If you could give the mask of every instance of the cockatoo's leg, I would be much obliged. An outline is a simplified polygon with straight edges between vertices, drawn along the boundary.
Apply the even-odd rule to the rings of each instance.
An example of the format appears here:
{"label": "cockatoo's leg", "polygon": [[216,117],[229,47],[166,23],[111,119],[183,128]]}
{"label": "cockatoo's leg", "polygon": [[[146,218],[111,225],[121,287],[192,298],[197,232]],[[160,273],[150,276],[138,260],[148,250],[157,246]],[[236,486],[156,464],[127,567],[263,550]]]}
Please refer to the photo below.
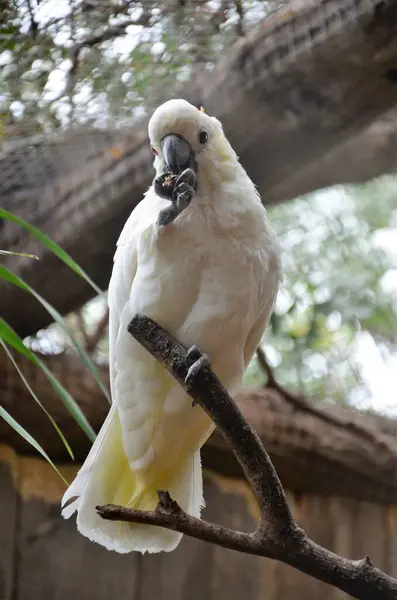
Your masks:
{"label": "cockatoo's leg", "polygon": [[[155,189],[158,195],[171,201],[173,203],[168,207],[159,212],[158,225],[163,227],[173,222],[176,218],[190,203],[194,195],[194,190],[196,183],[196,177],[192,169],[186,169],[176,178],[171,174],[164,174],[155,180]],[[161,190],[160,193],[156,190]]]}

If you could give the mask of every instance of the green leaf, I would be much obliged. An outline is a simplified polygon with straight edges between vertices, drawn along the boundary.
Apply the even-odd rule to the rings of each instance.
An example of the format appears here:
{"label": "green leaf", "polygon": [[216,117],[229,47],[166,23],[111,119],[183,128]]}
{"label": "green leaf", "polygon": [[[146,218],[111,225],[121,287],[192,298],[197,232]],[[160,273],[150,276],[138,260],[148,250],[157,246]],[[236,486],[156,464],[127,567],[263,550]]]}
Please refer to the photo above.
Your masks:
{"label": "green leaf", "polygon": [[94,431],[83,413],[70,394],[54,376],[46,365],[28,348],[24,345],[21,339],[11,327],[0,317],[0,339],[2,339],[35,364],[42,369],[50,383],[59,396],[68,411],[88,437],[93,442],[96,436]]}
{"label": "green leaf", "polygon": [[18,352],[33,362],[36,363],[35,357],[31,351],[24,345],[22,341],[13,329],[7,325],[7,323],[2,319],[0,319],[0,339],[4,341],[8,344],[15,348]]}
{"label": "green leaf", "polygon": [[64,482],[67,485],[69,485],[50,458],[38,442],[1,406],[0,407],[0,417],[4,419],[16,432],[38,451],[48,462],[54,469]]}
{"label": "green leaf", "polygon": [[61,260],[78,275],[84,279],[100,296],[104,292],[98,287],[78,264],[72,259],[70,255],[44,234],[39,231],[39,230],[22,219],[16,216],[4,209],[0,209],[0,218],[9,220],[19,225],[24,229],[28,231],[38,239]]}
{"label": "green leaf", "polygon": [[1,43],[1,51],[10,50],[10,51],[14,50],[18,42],[17,34],[18,30],[15,24],[11,23],[4,23],[6,22],[2,23],[0,29],[0,34],[2,42]]}
{"label": "green leaf", "polygon": [[86,366],[110,404],[111,404],[110,396],[106,387],[102,380],[101,374],[83,347],[76,339],[71,328],[66,321],[58,311],[39,294],[19,277],[0,264],[0,278],[8,281],[23,290],[32,295],[37,299],[66,334],[68,336],[80,357],[82,361]]}
{"label": "green leaf", "polygon": [[29,384],[10,351],[4,341],[0,338],[0,343],[3,347],[9,358],[13,364],[19,375],[24,384],[36,402],[44,412],[57,432],[70,456],[74,461],[74,456],[70,446],[61,430],[53,418],[41,402]]}
{"label": "green leaf", "polygon": [[271,313],[270,322],[273,332],[273,334],[276,335],[280,333],[281,326],[281,322],[282,320],[276,312]]}
{"label": "green leaf", "polygon": [[30,258],[34,259],[39,260],[39,257],[35,255],[24,253],[14,252],[10,251],[0,250],[0,255],[5,255],[18,256]]}

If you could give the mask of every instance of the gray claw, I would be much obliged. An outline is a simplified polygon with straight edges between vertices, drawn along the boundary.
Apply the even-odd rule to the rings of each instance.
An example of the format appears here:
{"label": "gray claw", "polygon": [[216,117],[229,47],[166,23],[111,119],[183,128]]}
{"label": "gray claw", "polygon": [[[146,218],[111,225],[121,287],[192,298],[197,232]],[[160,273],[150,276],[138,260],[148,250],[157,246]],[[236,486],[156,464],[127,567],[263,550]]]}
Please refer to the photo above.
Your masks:
{"label": "gray claw", "polygon": [[176,187],[181,183],[185,183],[191,187],[194,188],[194,187],[196,183],[196,175],[192,169],[188,168],[181,173],[175,183],[175,187]]}
{"label": "gray claw", "polygon": [[188,367],[192,366],[196,361],[200,359],[203,354],[197,345],[196,344],[192,346],[191,346],[187,351],[185,362]]}
{"label": "gray claw", "polygon": [[188,350],[185,362],[189,367],[185,379],[185,384],[189,384],[192,380],[202,368],[210,366],[209,356],[201,352],[197,346],[193,346]]}
{"label": "gray claw", "polygon": [[163,227],[173,222],[182,211],[188,207],[194,195],[194,191],[189,185],[185,183],[181,183],[178,187],[176,194],[173,194],[174,198],[175,198],[170,206],[160,211],[157,222],[159,226]]}
{"label": "gray claw", "polygon": [[164,227],[172,223],[180,213],[180,212],[174,204],[160,211],[157,221],[158,226],[163,227]]}
{"label": "gray claw", "polygon": [[194,190],[193,189],[190,185],[185,182],[181,182],[181,183],[176,184],[172,195],[173,201],[178,203],[180,195],[188,199],[186,200],[189,204],[192,199],[194,194]]}
{"label": "gray claw", "polygon": [[193,196],[192,191],[188,190],[181,192],[177,197],[176,204],[180,212],[186,208],[187,208],[191,201]]}
{"label": "gray claw", "polygon": [[173,186],[172,195],[167,198],[167,193],[162,188],[163,183],[166,176],[170,174],[164,174],[155,180],[155,188],[159,196],[169,199],[172,203],[172,205],[160,211],[157,222],[159,227],[164,227],[172,223],[177,218],[180,213],[188,207],[194,196],[194,187],[196,183],[196,175],[192,169],[185,169],[177,179]]}

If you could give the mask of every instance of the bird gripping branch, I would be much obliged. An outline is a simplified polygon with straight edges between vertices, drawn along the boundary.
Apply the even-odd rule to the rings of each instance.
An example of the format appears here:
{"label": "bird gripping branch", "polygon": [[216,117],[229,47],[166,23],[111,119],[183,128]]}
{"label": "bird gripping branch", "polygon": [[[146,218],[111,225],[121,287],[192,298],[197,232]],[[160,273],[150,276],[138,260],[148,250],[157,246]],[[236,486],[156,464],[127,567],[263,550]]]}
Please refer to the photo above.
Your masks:
{"label": "bird gripping branch", "polygon": [[[85,462],[62,500],[62,515],[67,518],[77,511],[77,527],[81,534],[109,549],[122,553],[171,551],[176,548],[182,536],[179,532],[142,524],[106,521],[97,514],[96,505],[115,504],[138,510],[154,510],[158,501],[157,490],[166,490],[186,513],[199,518],[203,502],[203,490],[200,449],[213,430],[214,424],[200,406],[192,406],[191,398],[167,370],[128,333],[127,326],[136,313],[144,314],[156,321],[187,348],[197,345],[209,358],[213,371],[231,395],[240,385],[244,371],[258,347],[273,308],[281,276],[278,246],[259,195],[225,136],[220,122],[183,100],[170,100],[155,110],[149,124],[149,135],[156,173],[155,181],[127,221],[118,241],[109,288],[109,358],[112,407]],[[193,349],[188,358],[193,364],[195,353]]]}

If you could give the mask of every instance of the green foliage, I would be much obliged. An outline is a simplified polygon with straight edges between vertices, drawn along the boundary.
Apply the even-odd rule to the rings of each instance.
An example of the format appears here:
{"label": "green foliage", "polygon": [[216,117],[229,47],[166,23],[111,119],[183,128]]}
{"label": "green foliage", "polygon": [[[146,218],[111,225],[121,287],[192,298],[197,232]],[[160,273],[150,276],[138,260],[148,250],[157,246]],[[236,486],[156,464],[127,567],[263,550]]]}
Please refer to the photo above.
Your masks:
{"label": "green foliage", "polygon": [[18,374],[34,400],[40,407],[46,415],[49,420],[61,439],[68,453],[73,460],[74,458],[73,452],[64,435],[50,414],[41,402],[29,384],[27,380],[9,349],[3,339],[0,338],[0,343],[5,351],[9,359],[12,363]]}
{"label": "green foliage", "polygon": [[[84,1],[51,0],[13,3],[6,0],[0,18],[0,140],[16,135],[50,130],[82,123],[123,126],[177,92],[178,88],[211,68],[218,57],[237,37],[242,26],[246,31],[282,3],[247,0],[241,2],[164,3],[101,2],[98,8]],[[354,391],[366,392],[354,353],[363,333],[370,335],[382,350],[394,351],[397,339],[396,299],[388,286],[397,270],[396,259],[379,244],[379,240],[397,221],[397,183],[394,177],[380,179],[364,186],[332,190],[332,197],[322,192],[269,210],[282,247],[285,278],[264,344],[271,361],[277,368],[277,376],[284,384],[303,390],[311,396],[328,396],[339,401],[350,401]],[[81,348],[80,334],[71,317],[62,320],[53,312],[54,319],[63,326],[53,325],[45,334],[65,348]],[[101,294],[96,286],[65,252],[27,223],[0,209],[0,218],[9,218],[28,230]],[[89,329],[95,329],[100,298],[84,308],[84,318]],[[254,360],[245,375],[249,385],[262,384],[264,377]],[[96,357],[107,359],[107,342],[104,338]],[[72,342],[59,334],[72,329]]]}
{"label": "green foliage", "polygon": [[29,232],[35,237],[47,248],[73,271],[90,285],[97,294],[101,295],[102,291],[89,277],[85,272],[72,258],[69,254],[35,227],[31,225],[21,218],[14,215],[8,211],[0,208],[0,219],[10,220]]}
{"label": "green foliage", "polygon": [[4,420],[23,438],[46,459],[49,463],[63,480],[67,486],[68,484],[62,475],[51,460],[48,455],[34,437],[32,436],[0,405],[0,417]]}
{"label": "green foliage", "polygon": [[37,355],[28,348],[14,330],[0,317],[0,340],[8,346],[10,346],[28,359],[43,371],[54,390],[68,411],[90,440],[94,441],[95,437],[95,433],[83,413],[70,394],[51,372],[49,368],[39,359]]}
{"label": "green foliage", "polygon": [[[0,343],[34,400],[45,413],[61,439],[69,454],[73,459],[73,453],[64,435],[57,424],[34,392],[18,365],[9,348],[20,354],[30,361],[43,371],[57,395],[73,418],[91,441],[95,440],[95,433],[85,416],[70,394],[57,379],[43,362],[22,340],[18,334],[0,317]],[[109,395],[96,366],[83,347],[77,340],[67,320],[60,315],[58,311],[21,279],[4,266],[0,265],[0,278],[22,289],[27,293],[31,294],[40,302],[53,318],[57,325],[68,337],[72,345],[110,403]],[[13,221],[29,231],[80,277],[84,278],[97,291],[101,292],[98,288],[68,254],[46,236],[23,220],[0,208],[0,217]],[[37,440],[32,437],[4,408],[0,406],[0,416],[18,433],[41,454],[55,468],[52,462]],[[31,258],[38,258],[32,255]]]}
{"label": "green foliage", "polygon": [[[394,256],[380,244],[388,234],[396,236],[396,232],[390,229],[397,221],[397,179],[392,177],[385,177],[363,186],[340,188],[298,199],[293,202],[270,209],[270,217],[277,231],[283,252],[284,279],[269,332],[264,341],[273,364],[277,366],[277,375],[288,386],[303,390],[311,396],[330,397],[340,401],[348,401],[353,390],[365,392],[360,373],[360,367],[355,360],[355,349],[362,333],[369,333],[381,348],[395,349],[397,342],[397,300],[386,284],[390,277],[395,281],[397,272],[397,252]],[[258,369],[256,363],[251,369]]]}
{"label": "green foliage", "polygon": [[54,321],[68,337],[72,345],[83,363],[88,369],[101,390],[110,404],[111,402],[108,391],[102,380],[99,370],[90,358],[83,346],[76,338],[72,329],[65,318],[50,304],[39,294],[34,290],[20,278],[0,264],[0,279],[3,279],[32,295],[38,300],[51,316]]}
{"label": "green foliage", "polygon": [[211,69],[222,50],[230,45],[243,30],[248,30],[280,3],[255,0],[190,3],[160,4],[156,3],[100,2],[97,7],[84,1],[48,0],[39,3],[34,0],[23,0],[17,4],[6,0],[7,18],[0,25],[0,66],[2,73],[0,84],[0,138],[9,136],[16,123],[21,125],[23,133],[49,130],[77,123],[91,123],[102,126],[110,122],[122,124],[155,107],[161,101],[174,95],[178,86],[196,77],[204,70]]}

